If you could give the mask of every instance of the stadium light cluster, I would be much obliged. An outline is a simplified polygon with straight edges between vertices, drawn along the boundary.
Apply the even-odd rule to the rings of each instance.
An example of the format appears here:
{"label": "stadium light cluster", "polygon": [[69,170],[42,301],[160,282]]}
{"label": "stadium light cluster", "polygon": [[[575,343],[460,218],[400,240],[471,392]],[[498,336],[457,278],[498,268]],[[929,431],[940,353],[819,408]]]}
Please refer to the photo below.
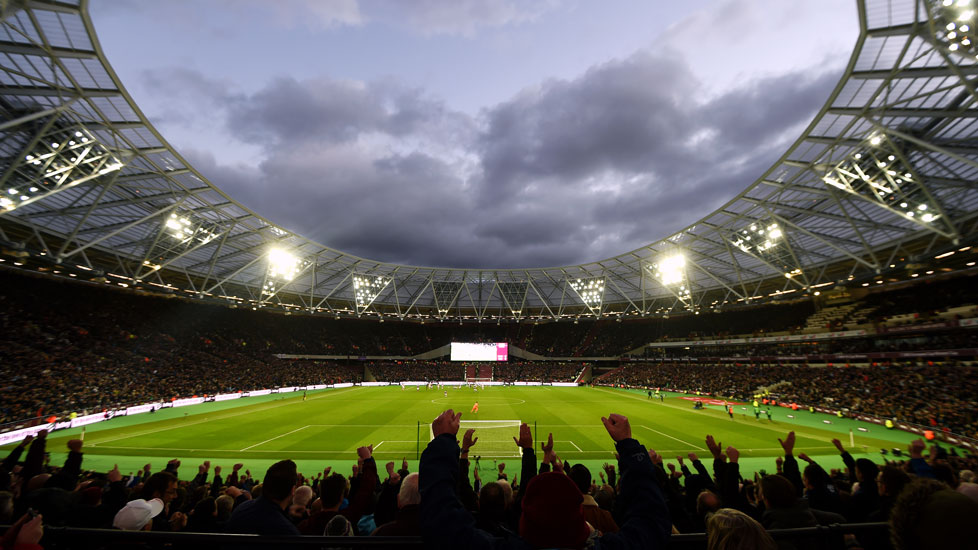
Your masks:
{"label": "stadium light cluster", "polygon": [[297,275],[300,269],[300,259],[293,254],[280,248],[272,248],[268,254],[268,278],[290,281]]}
{"label": "stadium light cluster", "polygon": [[752,223],[750,226],[742,230],[733,244],[745,252],[761,254],[766,252],[780,245],[784,236],[782,231],[778,225],[774,223],[768,225],[764,224]]}
{"label": "stadium light cluster", "polygon": [[79,127],[57,128],[38,139],[32,149],[26,153],[13,169],[0,196],[0,212],[8,212],[65,188],[71,187],[119,170],[123,167],[122,163],[83,128]]}
{"label": "stadium light cluster", "polygon": [[353,275],[353,286],[356,305],[358,314],[363,312],[366,308],[370,306],[379,295],[391,282],[393,278],[377,275]]}
{"label": "stadium light cluster", "polygon": [[166,231],[171,237],[181,243],[188,244],[205,244],[213,240],[219,234],[212,225],[196,219],[188,214],[183,214],[173,213],[167,219],[165,223]]}
{"label": "stadium light cluster", "polygon": [[597,277],[595,278],[574,279],[569,281],[569,285],[577,294],[586,306],[593,311],[600,311],[603,300],[605,287],[605,277]]}
{"label": "stadium light cluster", "polygon": [[664,257],[657,262],[647,266],[655,278],[660,281],[662,285],[671,291],[687,309],[693,310],[691,286],[688,282],[686,268],[686,257],[678,252]]}
{"label": "stadium light cluster", "polygon": [[880,134],[872,134],[863,145],[830,170],[822,178],[825,183],[839,190],[862,197],[888,209],[915,223],[927,226],[941,218],[940,211],[932,202],[908,161],[903,142]]}
{"label": "stadium light cluster", "polygon": [[931,2],[931,12],[935,27],[935,37],[948,51],[978,59],[975,43],[978,39],[978,35],[975,31],[976,15],[975,2],[971,0],[936,0]]}
{"label": "stadium light cluster", "polygon": [[801,273],[790,247],[788,237],[777,222],[757,220],[735,234],[731,240],[732,244],[742,251],[763,261],[790,278]]}
{"label": "stadium light cluster", "polygon": [[657,263],[653,263],[650,268],[653,272],[655,277],[665,286],[672,286],[685,283],[686,275],[685,267],[686,263],[685,257],[682,253],[678,253],[671,256],[665,257]]}

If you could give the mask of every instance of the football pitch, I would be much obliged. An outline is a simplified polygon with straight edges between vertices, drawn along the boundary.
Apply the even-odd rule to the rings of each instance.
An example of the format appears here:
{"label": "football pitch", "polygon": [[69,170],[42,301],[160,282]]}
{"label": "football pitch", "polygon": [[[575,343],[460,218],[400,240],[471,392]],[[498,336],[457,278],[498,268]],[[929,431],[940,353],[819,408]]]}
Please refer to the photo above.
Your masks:
{"label": "football pitch", "polygon": [[[795,455],[806,453],[827,468],[843,467],[831,439],[840,438],[853,455],[880,459],[880,449],[905,448],[914,435],[832,416],[772,407],[772,420],[755,418],[750,404],[737,404],[733,421],[718,405],[695,411],[690,396],[667,394],[663,402],[648,399],[644,392],[593,387],[491,387],[476,391],[470,388],[434,389],[392,386],[333,389],[309,392],[304,401],[301,393],[280,394],[163,410],[155,413],[116,418],[85,427],[84,469],[106,470],[117,464],[124,473],[137,471],[148,461],[156,472],[172,457],[182,460],[180,477],[190,479],[204,459],[229,471],[232,464],[240,461],[259,478],[270,463],[287,458],[295,460],[304,474],[313,476],[327,466],[345,473],[356,462],[356,447],[371,444],[381,472],[386,461],[408,459],[412,470],[417,470],[416,458],[430,439],[430,421],[448,407],[463,413],[462,422],[473,421],[479,441],[469,454],[481,456],[480,468],[487,469],[508,461],[510,475],[519,471],[519,450],[513,440],[521,420],[534,430],[535,448],[553,432],[556,453],[563,459],[588,464],[595,476],[601,463],[614,461],[614,447],[599,418],[615,412],[629,417],[635,439],[674,462],[677,455],[695,453],[707,463],[711,458],[703,439],[709,433],[725,447],[731,444],[740,450],[743,475],[762,469],[774,471],[774,457],[784,454],[777,440],[793,429],[797,437]],[[47,442],[53,465],[64,460],[67,440],[80,437],[81,428],[54,432]],[[478,400],[479,413],[469,412]],[[850,447],[850,429],[855,445]]]}

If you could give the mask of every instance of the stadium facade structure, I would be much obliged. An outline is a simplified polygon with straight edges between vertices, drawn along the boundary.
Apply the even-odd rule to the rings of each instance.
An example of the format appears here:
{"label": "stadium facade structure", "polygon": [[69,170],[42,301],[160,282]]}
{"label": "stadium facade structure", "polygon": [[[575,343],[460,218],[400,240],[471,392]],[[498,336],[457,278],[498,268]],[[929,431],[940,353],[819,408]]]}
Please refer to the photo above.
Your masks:
{"label": "stadium facade structure", "polygon": [[574,266],[527,269],[462,269],[397,265],[353,256],[293,234],[237,203],[188,164],[149,123],[111,68],[99,44],[85,1],[8,0],[3,2],[0,37],[0,237],[4,255],[27,267],[98,281],[257,308],[345,316],[463,321],[562,320],[584,317],[623,317],[699,311],[762,300],[802,297],[833,286],[883,279],[935,254],[974,244],[978,226],[978,94],[976,11],[968,0],[857,0],[860,33],[843,76],[814,120],[776,163],[721,208],[664,239],[608,259]]}

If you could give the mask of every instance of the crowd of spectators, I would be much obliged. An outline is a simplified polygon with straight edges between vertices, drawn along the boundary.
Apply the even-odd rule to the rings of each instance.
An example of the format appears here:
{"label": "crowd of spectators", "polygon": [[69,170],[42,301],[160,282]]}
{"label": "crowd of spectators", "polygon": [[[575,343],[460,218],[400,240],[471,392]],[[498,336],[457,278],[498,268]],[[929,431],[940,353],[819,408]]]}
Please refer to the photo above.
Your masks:
{"label": "crowd of spectators", "polygon": [[869,368],[849,367],[817,367],[802,365],[757,365],[729,363],[665,363],[634,363],[602,375],[596,383],[675,389],[679,391],[698,392],[750,401],[765,388],[775,386],[770,395],[782,402],[795,403],[803,407],[821,407],[913,423],[938,429],[944,429],[978,440],[978,367],[960,364],[888,364]]}
{"label": "crowd of spectators", "polygon": [[[708,434],[705,438],[712,469],[696,453],[666,457],[636,441],[627,418],[616,414],[601,419],[616,451],[617,463],[605,464],[598,472],[560,457],[554,451],[554,434],[534,443],[531,427],[523,423],[513,443],[521,448],[519,472],[478,464],[478,430],[459,431],[460,415],[449,409],[431,423],[432,439],[421,456],[418,472],[410,472],[408,462],[378,464],[369,445],[357,449],[357,462],[348,476],[326,465],[321,472],[299,472],[295,462],[287,459],[273,464],[260,478],[240,463],[227,468],[206,461],[188,473],[175,458],[159,469],[147,463],[141,472],[96,472],[84,469],[82,440],[69,440],[67,458],[61,467],[45,464],[46,432],[22,442],[0,464],[0,524],[12,524],[0,541],[0,549],[38,550],[44,542],[44,525],[137,531],[258,534],[276,536],[418,536],[428,548],[664,548],[671,533],[707,533],[707,549],[814,548],[816,541],[797,536],[777,546],[766,530],[841,524],[867,522],[889,522],[889,528],[845,534],[847,549],[974,548],[978,510],[978,484],[974,483],[978,460],[935,445],[928,450],[922,440],[911,442],[907,459],[878,463],[865,458],[854,460],[839,440],[833,440],[846,468],[828,470],[802,452],[796,454],[794,431],[777,440],[784,452],[771,463],[772,474],[741,472],[736,444],[723,447]],[[111,548],[97,538],[73,542],[70,547]]]}
{"label": "crowd of spectators", "polygon": [[512,361],[487,363],[454,362],[442,361],[371,361],[364,363],[376,380],[395,383],[409,381],[466,381],[466,370],[471,367],[474,373],[487,373],[491,375],[486,377],[498,382],[532,381],[537,382],[575,382],[580,371],[588,364],[579,362],[527,361]]}
{"label": "crowd of spectators", "polygon": [[644,350],[644,357],[671,358],[696,357],[751,357],[850,354],[928,350],[954,350],[964,348],[978,348],[978,330],[967,328],[950,328],[937,332],[924,332],[917,334],[884,336],[878,335],[830,340],[759,343],[755,342],[736,344],[709,344],[669,347],[649,347]]}

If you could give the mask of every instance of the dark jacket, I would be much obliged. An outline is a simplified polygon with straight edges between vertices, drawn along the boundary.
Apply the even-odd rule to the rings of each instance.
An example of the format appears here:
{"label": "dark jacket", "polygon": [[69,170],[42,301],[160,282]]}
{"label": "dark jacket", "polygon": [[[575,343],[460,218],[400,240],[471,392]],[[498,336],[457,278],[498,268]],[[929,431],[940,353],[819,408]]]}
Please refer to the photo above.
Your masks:
{"label": "dark jacket", "polygon": [[393,521],[384,524],[376,528],[371,534],[374,536],[418,536],[421,534],[418,516],[419,514],[419,505],[408,505],[398,510]]}
{"label": "dark jacket", "polygon": [[230,533],[268,535],[300,535],[299,530],[295,527],[281,507],[270,499],[263,496],[256,499],[245,502],[234,510],[231,517],[226,526],[226,531]]}
{"label": "dark jacket", "polygon": [[[425,545],[431,548],[508,549],[529,549],[530,545],[520,538],[495,538],[475,526],[475,519],[464,509],[456,494],[458,469],[459,447],[453,435],[443,434],[431,441],[422,455],[419,473],[421,498],[420,519]],[[650,549],[665,548],[671,529],[669,514],[665,501],[656,484],[652,465],[645,448],[632,438],[617,443],[622,492],[619,499],[626,502],[624,520],[620,526],[620,532],[606,534],[596,541],[595,548],[620,549]]]}

